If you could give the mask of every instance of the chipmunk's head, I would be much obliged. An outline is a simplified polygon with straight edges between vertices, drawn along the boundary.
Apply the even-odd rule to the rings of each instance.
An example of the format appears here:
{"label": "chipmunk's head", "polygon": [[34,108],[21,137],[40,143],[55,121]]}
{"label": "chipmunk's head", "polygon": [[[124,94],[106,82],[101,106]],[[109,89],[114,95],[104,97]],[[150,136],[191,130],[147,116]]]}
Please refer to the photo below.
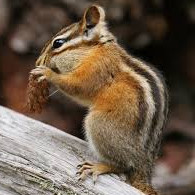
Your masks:
{"label": "chipmunk's head", "polygon": [[89,55],[93,48],[99,44],[103,44],[107,42],[115,39],[113,35],[107,30],[105,19],[105,13],[102,7],[96,5],[92,5],[85,11],[83,16],[80,21],[69,26],[63,29],[58,33],[54,37],[45,47],[42,52],[41,55],[37,61],[37,65],[42,64],[55,69],[56,68],[63,73],[68,72],[74,69],[79,63],[82,59]]}

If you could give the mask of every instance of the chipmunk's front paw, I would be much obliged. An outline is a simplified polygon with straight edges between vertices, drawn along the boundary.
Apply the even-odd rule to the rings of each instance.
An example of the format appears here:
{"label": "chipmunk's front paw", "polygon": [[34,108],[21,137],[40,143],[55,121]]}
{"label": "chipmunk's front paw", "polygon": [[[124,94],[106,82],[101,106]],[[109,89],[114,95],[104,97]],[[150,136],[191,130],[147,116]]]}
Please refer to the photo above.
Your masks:
{"label": "chipmunk's front paw", "polygon": [[39,76],[38,81],[39,82],[46,79],[46,80],[50,80],[54,74],[57,74],[54,72],[49,68],[45,66],[38,66],[29,73],[35,75]]}

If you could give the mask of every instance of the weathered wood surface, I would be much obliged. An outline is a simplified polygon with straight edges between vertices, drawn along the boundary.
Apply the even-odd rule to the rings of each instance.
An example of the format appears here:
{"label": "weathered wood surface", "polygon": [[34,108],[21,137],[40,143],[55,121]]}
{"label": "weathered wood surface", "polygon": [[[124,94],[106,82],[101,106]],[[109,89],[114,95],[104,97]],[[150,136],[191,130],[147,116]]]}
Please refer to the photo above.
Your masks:
{"label": "weathered wood surface", "polygon": [[86,142],[65,133],[55,128],[32,119],[0,106],[0,195],[48,195],[54,194],[58,195],[73,194],[87,194],[92,195],[96,194],[117,195],[137,195],[142,193],[122,181],[122,179],[115,175],[108,175],[100,176],[96,184],[94,185],[90,176],[86,181],[82,182],[77,180],[76,171],[77,171],[76,166],[83,161],[87,159],[91,159],[90,154],[88,151]]}

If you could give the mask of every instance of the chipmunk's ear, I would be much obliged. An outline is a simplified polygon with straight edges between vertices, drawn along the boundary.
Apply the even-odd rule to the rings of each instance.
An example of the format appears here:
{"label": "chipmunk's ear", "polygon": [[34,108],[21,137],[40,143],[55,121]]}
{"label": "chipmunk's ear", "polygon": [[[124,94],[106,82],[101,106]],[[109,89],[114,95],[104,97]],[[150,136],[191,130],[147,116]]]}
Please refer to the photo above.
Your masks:
{"label": "chipmunk's ear", "polygon": [[88,28],[92,28],[94,27],[99,23],[105,20],[105,12],[103,8],[99,6],[95,5],[93,5],[86,9],[86,10],[83,17],[83,22],[87,29]]}

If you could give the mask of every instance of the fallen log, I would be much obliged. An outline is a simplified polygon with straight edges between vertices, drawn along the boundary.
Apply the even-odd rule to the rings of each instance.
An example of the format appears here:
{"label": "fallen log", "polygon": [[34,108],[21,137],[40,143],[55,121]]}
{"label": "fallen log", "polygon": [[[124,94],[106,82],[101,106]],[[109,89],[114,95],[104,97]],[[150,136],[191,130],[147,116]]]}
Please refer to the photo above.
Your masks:
{"label": "fallen log", "polygon": [[141,195],[142,193],[124,182],[124,179],[115,175],[103,175],[99,177],[95,185],[93,183],[90,177],[85,181],[78,181],[78,176],[76,176],[76,166],[83,161],[93,159],[87,147],[87,143],[86,142],[41,122],[29,118],[6,108],[0,106],[0,195],[55,195],[73,195],[82,194],[93,195],[97,194],[112,195]]}

